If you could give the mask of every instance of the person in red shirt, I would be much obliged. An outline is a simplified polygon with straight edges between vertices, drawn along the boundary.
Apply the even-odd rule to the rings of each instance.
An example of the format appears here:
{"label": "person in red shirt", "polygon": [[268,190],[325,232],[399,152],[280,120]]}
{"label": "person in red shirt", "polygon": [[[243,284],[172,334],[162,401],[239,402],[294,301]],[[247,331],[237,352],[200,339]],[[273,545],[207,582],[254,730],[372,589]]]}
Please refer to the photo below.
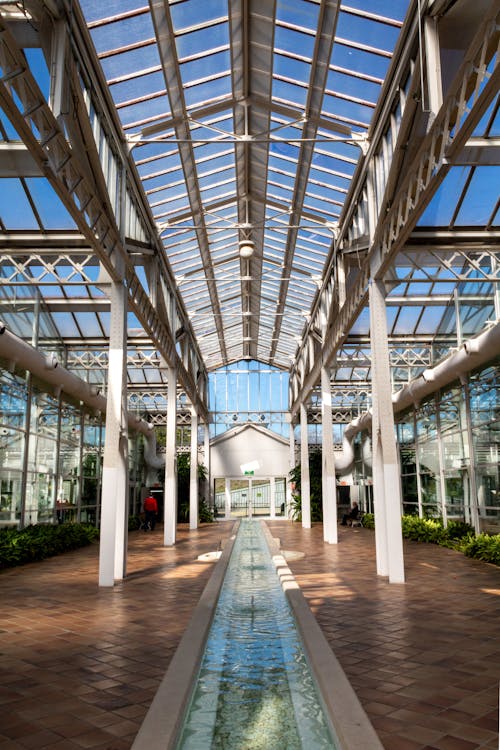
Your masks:
{"label": "person in red shirt", "polygon": [[145,520],[144,529],[154,531],[156,523],[156,519],[158,511],[158,507],[157,500],[150,494],[145,498],[144,502]]}

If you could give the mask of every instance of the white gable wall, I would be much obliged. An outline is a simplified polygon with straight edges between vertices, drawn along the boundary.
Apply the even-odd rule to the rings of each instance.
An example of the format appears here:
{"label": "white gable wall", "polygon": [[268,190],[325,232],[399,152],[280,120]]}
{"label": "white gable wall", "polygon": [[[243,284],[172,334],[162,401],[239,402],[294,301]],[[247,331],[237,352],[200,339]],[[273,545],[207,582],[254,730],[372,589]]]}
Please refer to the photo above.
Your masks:
{"label": "white gable wall", "polygon": [[230,477],[235,478],[244,476],[240,465],[257,462],[259,466],[254,469],[254,478],[287,477],[290,470],[289,461],[289,448],[286,441],[274,436],[269,432],[250,425],[242,429],[233,431],[213,441],[210,451],[210,471],[212,478]]}

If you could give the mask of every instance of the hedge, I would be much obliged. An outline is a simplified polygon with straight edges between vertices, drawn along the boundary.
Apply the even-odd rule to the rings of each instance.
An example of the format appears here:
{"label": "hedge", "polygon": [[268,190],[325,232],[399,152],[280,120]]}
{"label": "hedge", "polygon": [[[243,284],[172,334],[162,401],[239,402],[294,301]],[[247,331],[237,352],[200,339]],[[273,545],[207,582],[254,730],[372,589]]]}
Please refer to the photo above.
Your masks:
{"label": "hedge", "polygon": [[[403,537],[414,541],[432,543],[458,550],[469,557],[474,558],[500,566],[500,534],[492,535],[483,533],[476,536],[473,527],[466,523],[459,521],[450,521],[445,528],[441,518],[421,518],[411,515],[404,515],[402,519],[402,531]],[[374,514],[367,513],[362,516],[362,525],[367,528],[374,529]]]}
{"label": "hedge", "polygon": [[22,529],[6,529],[0,530],[0,569],[17,566],[30,562],[37,561],[71,550],[89,545],[98,538],[99,532],[95,527],[89,524],[65,523],[60,525],[40,524],[28,526]]}

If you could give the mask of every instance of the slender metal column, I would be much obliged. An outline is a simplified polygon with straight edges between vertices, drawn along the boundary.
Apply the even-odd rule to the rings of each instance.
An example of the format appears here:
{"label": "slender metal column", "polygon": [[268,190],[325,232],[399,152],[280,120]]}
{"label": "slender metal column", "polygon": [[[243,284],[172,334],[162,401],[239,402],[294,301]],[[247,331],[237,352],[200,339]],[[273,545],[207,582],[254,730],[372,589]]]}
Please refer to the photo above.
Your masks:
{"label": "slender metal column", "polygon": [[205,421],[204,426],[204,464],[207,473],[205,485],[205,497],[208,507],[212,507],[212,487],[210,469],[210,438],[209,423]]}
{"label": "slender metal column", "polygon": [[125,571],[125,540],[127,529],[125,518],[127,508],[125,480],[128,476],[128,468],[126,464],[126,451],[124,444],[127,440],[126,424],[123,423],[123,403],[125,390],[126,360],[126,321],[127,295],[125,287],[119,283],[109,283],[108,292],[111,303],[111,313],[109,347],[108,382],[102,484],[100,536],[99,569],[99,586],[113,586],[115,578],[123,578]]}
{"label": "slender metal column", "polygon": [[196,529],[198,526],[198,416],[195,407],[191,406],[191,444],[190,467],[190,506],[189,513],[190,529]]}
{"label": "slender metal column", "polygon": [[333,435],[331,400],[330,373],[329,368],[323,367],[321,371],[322,403],[322,495],[323,517],[323,533],[324,541],[333,544],[338,543],[337,522],[337,504],[335,470]]}
{"label": "slender metal column", "polygon": [[468,377],[464,376],[461,380],[463,397],[462,406],[464,413],[467,432],[468,454],[468,470],[463,481],[469,481],[469,488],[470,510],[471,518],[476,534],[480,534],[479,500],[477,482],[474,436],[472,426],[472,418],[469,381]]}
{"label": "slender metal column", "polygon": [[380,575],[389,575],[390,583],[404,583],[404,567],[401,522],[401,491],[394,423],[387,330],[384,286],[382,281],[372,279],[370,283],[369,299],[370,303],[370,330],[372,354],[373,424],[372,428],[373,442],[373,467],[377,568]]}
{"label": "slender metal column", "polygon": [[177,381],[176,369],[168,367],[167,372],[168,391],[167,402],[166,454],[165,469],[164,498],[164,546],[170,546],[175,544],[176,536],[177,506],[177,485],[176,462],[176,417],[177,401],[176,397]]}
{"label": "slender metal column", "polygon": [[311,528],[310,484],[309,465],[308,435],[307,412],[305,405],[301,402],[300,410],[301,446],[301,493],[302,525],[303,528]]}
{"label": "slender metal column", "polygon": [[275,519],[276,515],[276,491],[275,478],[270,476],[270,517]]}
{"label": "slender metal column", "polygon": [[231,481],[229,478],[225,478],[225,519],[229,521],[231,514]]}
{"label": "slender metal column", "polygon": [[[289,461],[290,471],[294,469],[295,465],[295,436],[293,420],[291,420],[289,424]],[[286,483],[286,505],[285,516],[288,518],[292,503],[292,491],[291,482],[289,479]]]}

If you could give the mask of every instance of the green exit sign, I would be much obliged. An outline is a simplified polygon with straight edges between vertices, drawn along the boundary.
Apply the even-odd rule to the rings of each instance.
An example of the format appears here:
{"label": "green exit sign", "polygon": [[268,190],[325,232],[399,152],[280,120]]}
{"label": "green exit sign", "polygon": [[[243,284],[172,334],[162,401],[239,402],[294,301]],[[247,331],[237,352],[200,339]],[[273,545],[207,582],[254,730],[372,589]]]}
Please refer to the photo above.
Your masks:
{"label": "green exit sign", "polygon": [[246,470],[244,473],[245,476],[253,476],[254,474],[254,470]]}

